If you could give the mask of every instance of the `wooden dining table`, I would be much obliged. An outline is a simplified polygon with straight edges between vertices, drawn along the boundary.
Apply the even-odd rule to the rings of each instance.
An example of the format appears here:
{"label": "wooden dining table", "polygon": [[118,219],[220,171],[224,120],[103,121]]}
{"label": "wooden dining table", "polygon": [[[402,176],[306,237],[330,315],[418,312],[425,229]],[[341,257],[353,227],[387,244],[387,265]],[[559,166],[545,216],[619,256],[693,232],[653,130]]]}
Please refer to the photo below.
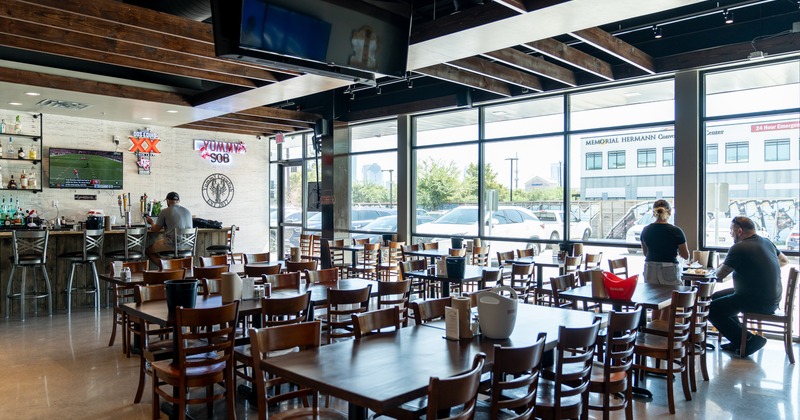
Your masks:
{"label": "wooden dining table", "polygon": [[427,269],[410,271],[405,273],[406,276],[428,280],[436,281],[441,283],[441,297],[450,297],[450,283],[456,283],[477,282],[479,289],[483,288],[482,276],[485,266],[465,265],[465,273],[463,277],[451,277],[445,272],[438,271],[435,266]]}
{"label": "wooden dining table", "polygon": [[671,304],[672,290],[687,291],[691,290],[691,287],[685,286],[674,286],[645,283],[638,283],[632,296],[629,300],[614,299],[607,297],[594,296],[592,292],[592,285],[589,284],[565,291],[559,292],[559,297],[575,301],[591,302],[595,303],[612,305],[617,311],[623,306],[631,306],[639,303],[645,309],[663,309],[667,307]]}
{"label": "wooden dining table", "polygon": [[560,259],[556,256],[548,256],[538,255],[531,257],[518,257],[510,260],[506,260],[506,263],[517,264],[529,264],[533,263],[536,270],[536,284],[537,290],[541,290],[543,286],[543,268],[558,268],[560,276],[566,260]]}
{"label": "wooden dining table", "polygon": [[449,256],[449,250],[445,248],[439,248],[437,249],[421,250],[404,251],[405,256],[406,255],[426,258],[430,258],[430,264],[435,265],[437,259],[444,257]]}
{"label": "wooden dining table", "polygon": [[534,344],[539,332],[547,332],[546,347],[552,349],[556,346],[559,326],[582,327],[594,323],[595,313],[521,304],[518,311],[515,328],[508,340],[492,340],[482,336],[461,340],[444,339],[444,329],[435,323],[403,328],[397,331],[364,337],[359,341],[351,340],[339,342],[314,349],[265,359],[261,363],[263,369],[299,385],[309,387],[349,402],[348,414],[351,419],[365,419],[367,408],[379,414],[425,394],[430,377],[450,377],[470,369],[474,356],[480,351],[487,355],[485,370],[489,370],[494,360],[493,346],[497,344],[504,346],[525,346]]}

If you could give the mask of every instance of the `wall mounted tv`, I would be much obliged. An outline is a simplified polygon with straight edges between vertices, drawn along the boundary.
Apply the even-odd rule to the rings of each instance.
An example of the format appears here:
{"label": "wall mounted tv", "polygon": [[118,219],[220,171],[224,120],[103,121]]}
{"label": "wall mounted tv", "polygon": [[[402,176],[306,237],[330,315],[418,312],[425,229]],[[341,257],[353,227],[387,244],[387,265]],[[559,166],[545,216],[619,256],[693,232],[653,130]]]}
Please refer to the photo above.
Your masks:
{"label": "wall mounted tv", "polygon": [[123,189],[123,152],[115,152],[58,148],[50,147],[49,152],[49,188],[76,189]]}
{"label": "wall mounted tv", "polygon": [[267,65],[277,68],[351,80],[355,83],[371,83],[379,75],[403,77],[406,71],[410,25],[410,3],[397,2],[403,9],[390,11],[363,1],[315,0],[212,0],[213,26],[216,52],[217,56]]}

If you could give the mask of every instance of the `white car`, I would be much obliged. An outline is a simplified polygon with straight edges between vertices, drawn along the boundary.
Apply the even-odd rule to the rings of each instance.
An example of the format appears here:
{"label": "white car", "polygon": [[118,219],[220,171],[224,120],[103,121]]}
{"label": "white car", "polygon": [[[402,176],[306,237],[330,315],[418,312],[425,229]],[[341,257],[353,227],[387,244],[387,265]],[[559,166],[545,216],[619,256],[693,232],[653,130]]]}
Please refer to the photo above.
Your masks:
{"label": "white car", "polygon": [[[545,238],[544,224],[529,210],[522,207],[512,206],[500,206],[498,210],[489,214],[485,223],[485,232],[486,236],[517,238],[528,240],[537,240]],[[416,227],[416,234],[443,235],[439,240],[444,240],[454,236],[475,237],[478,233],[478,206],[465,205],[453,209],[432,222],[421,224]],[[542,250],[543,245],[524,242],[507,242],[494,242],[491,246],[491,253],[523,248],[533,248],[536,255]]]}
{"label": "white car", "polygon": [[[551,210],[541,210],[533,212],[545,226],[546,238],[556,241],[564,238],[563,231],[563,212]],[[592,237],[592,229],[589,223],[582,220],[574,214],[570,213],[570,240],[581,240],[585,241]]]}

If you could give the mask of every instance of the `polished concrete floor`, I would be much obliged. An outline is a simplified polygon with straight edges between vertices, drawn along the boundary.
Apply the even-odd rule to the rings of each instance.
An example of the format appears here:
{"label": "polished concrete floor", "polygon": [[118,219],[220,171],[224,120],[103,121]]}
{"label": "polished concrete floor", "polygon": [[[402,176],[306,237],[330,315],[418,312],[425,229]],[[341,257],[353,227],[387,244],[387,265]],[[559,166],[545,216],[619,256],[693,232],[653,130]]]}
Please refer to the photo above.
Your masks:
{"label": "polished concrete floor", "polygon": [[[64,315],[29,317],[24,323],[13,319],[0,322],[0,365],[2,369],[0,384],[0,419],[150,419],[150,383],[141,404],[133,404],[138,375],[138,361],[136,357],[127,358],[121,352],[119,342],[113,347],[107,347],[110,329],[110,310],[104,309],[97,313],[90,311],[77,311],[70,316]],[[711,378],[710,382],[700,382],[692,401],[685,401],[679,384],[675,382],[676,392],[677,419],[800,419],[800,367],[789,364],[781,342],[771,339],[766,347],[748,359],[740,359],[719,351],[710,351],[709,366]],[[655,393],[653,401],[635,401],[635,419],[670,417],[666,401],[666,384],[664,378],[648,378],[646,386]],[[255,410],[239,400],[237,407],[238,419],[256,418]],[[197,407],[198,416],[204,418],[204,407]],[[800,352],[797,343],[794,347],[796,356]],[[344,409],[345,404],[333,404]]]}

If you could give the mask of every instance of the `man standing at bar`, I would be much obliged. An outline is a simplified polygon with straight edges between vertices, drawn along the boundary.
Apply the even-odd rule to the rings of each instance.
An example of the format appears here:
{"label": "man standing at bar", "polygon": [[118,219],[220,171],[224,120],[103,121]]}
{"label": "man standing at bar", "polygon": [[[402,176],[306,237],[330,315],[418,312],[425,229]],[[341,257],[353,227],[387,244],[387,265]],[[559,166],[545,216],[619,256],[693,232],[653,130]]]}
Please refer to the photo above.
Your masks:
{"label": "man standing at bar", "polygon": [[[742,327],[737,314],[744,312],[749,312],[769,314],[776,310],[781,298],[782,289],[780,268],[788,263],[787,257],[777,249],[771,241],[756,234],[755,226],[752,220],[744,216],[733,217],[730,228],[734,244],[730,249],[724,261],[717,270],[717,278],[719,282],[733,272],[733,288],[719,291],[713,294],[709,314],[709,320],[730,343],[721,345],[722,349],[739,353]],[[765,346],[766,338],[748,332],[745,356],[749,356]]]}
{"label": "man standing at bar", "polygon": [[150,226],[150,232],[153,233],[164,231],[163,237],[146,248],[146,254],[149,260],[153,262],[159,269],[162,269],[159,253],[174,250],[174,231],[176,228],[185,229],[193,227],[191,212],[186,208],[179,204],[180,200],[179,196],[177,192],[171,192],[166,195],[167,208],[161,211],[155,224],[150,216],[145,217],[147,222]]}

